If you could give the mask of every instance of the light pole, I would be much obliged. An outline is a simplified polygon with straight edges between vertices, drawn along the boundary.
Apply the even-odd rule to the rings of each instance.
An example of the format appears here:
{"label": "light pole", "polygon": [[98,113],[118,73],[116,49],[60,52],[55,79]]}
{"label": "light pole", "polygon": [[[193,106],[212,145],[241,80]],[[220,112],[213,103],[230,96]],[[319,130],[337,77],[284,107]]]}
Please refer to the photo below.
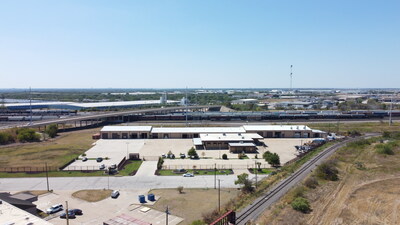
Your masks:
{"label": "light pole", "polygon": [[168,225],[168,218],[169,210],[168,205],[167,205],[165,213],[166,213],[166,225]]}
{"label": "light pole", "polygon": [[128,150],[129,142],[126,142],[127,146],[127,156],[126,160],[130,159],[129,158],[129,155]]}
{"label": "light pole", "polygon": [[216,189],[216,175],[217,167],[216,169],[216,164],[215,162],[214,175],[214,189]]}
{"label": "light pole", "polygon": [[219,213],[221,211],[220,206],[221,205],[220,198],[220,179],[218,179],[218,205]]}
{"label": "light pole", "polygon": [[50,191],[49,187],[48,172],[47,161],[45,164],[46,172],[46,174],[47,188],[48,193]]}

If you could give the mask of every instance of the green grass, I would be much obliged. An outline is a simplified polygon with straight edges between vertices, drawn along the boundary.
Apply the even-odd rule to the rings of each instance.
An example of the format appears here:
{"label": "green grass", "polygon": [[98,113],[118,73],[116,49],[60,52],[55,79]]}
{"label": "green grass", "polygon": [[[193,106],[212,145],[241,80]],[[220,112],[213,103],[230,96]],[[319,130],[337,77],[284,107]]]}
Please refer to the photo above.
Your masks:
{"label": "green grass", "polygon": [[253,174],[257,173],[258,174],[269,174],[274,170],[272,169],[265,169],[265,168],[260,171],[257,169],[252,168],[248,170],[250,171],[249,172]]}
{"label": "green grass", "polygon": [[[73,177],[92,176],[105,176],[104,172],[102,171],[89,172],[73,171],[55,171],[53,172],[48,172],[48,176],[51,177]],[[17,173],[12,173],[0,172],[0,178],[12,178],[31,177],[46,177],[46,173],[45,172],[39,173],[23,173],[25,172]]]}
{"label": "green grass", "polygon": [[[158,171],[160,176],[181,176],[184,174],[182,173],[173,173],[173,170],[160,170]],[[195,175],[214,175],[214,170],[194,170],[196,172]],[[229,169],[225,169],[227,170],[217,170],[217,175],[222,175],[231,174],[231,170]],[[194,173],[193,170],[188,170],[187,169],[188,173]],[[222,172],[223,171],[225,172]]]}
{"label": "green grass", "polygon": [[130,163],[125,165],[124,168],[124,169],[119,171],[119,175],[126,176],[130,176],[133,172],[138,170],[140,167],[142,163],[142,161],[140,160],[134,160],[130,161]]}

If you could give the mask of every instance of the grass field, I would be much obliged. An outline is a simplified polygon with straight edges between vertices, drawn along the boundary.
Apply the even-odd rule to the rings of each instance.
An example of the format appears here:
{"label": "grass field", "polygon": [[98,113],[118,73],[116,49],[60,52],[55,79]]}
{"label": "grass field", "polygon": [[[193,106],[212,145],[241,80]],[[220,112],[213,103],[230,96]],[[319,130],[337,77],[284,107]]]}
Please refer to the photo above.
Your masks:
{"label": "grass field", "polygon": [[90,202],[95,202],[100,201],[106,198],[110,197],[112,190],[81,190],[76,192],[75,192],[71,195],[76,198],[77,198]]}
{"label": "grass field", "polygon": [[[187,170],[188,173],[192,173],[196,175],[215,175],[214,170],[202,170],[198,169],[200,170]],[[172,172],[175,170],[159,170],[159,175],[162,176],[181,176],[184,174],[182,173],[176,173]],[[226,170],[217,170],[217,175],[221,175],[232,174],[232,170],[228,169]]]}
{"label": "grass field", "polygon": [[[103,171],[88,172],[74,171],[51,171],[53,172],[48,172],[48,176],[51,177],[71,177],[90,176],[106,176]],[[45,172],[37,173],[12,173],[0,172],[0,178],[5,178],[32,177],[46,177],[46,173]]]}
{"label": "grass field", "polygon": [[393,123],[390,127],[387,121],[377,122],[360,122],[338,121],[338,123],[311,123],[307,125],[312,128],[334,133],[345,133],[349,131],[358,131],[362,133],[369,132],[375,132],[392,131],[396,131],[400,129],[400,123],[397,122]]}
{"label": "grass field", "polygon": [[[191,223],[192,221],[202,219],[202,214],[210,211],[218,207],[218,189],[183,189],[183,193],[180,195],[177,189],[156,189],[149,192],[155,194],[156,196],[160,196],[160,198],[151,208],[162,211],[165,211],[167,204],[172,215],[176,215],[185,219],[180,225],[186,225]],[[221,205],[226,203],[238,195],[240,191],[236,189],[221,189]]]}
{"label": "grass field", "polygon": [[99,128],[91,129],[65,133],[61,133],[59,137],[45,142],[41,142],[21,144],[10,146],[0,146],[0,168],[13,167],[43,167],[46,162],[49,167],[60,167],[89,149],[94,141],[91,139],[92,134],[97,132]]}
{"label": "grass field", "polygon": [[274,170],[270,169],[261,169],[261,171],[257,169],[252,168],[248,170],[250,171],[249,172],[253,174],[257,173],[258,174],[269,174]]}
{"label": "grass field", "polygon": [[141,165],[142,163],[142,161],[137,160],[133,161],[133,160],[128,162],[130,163],[125,165],[123,170],[119,171],[119,175],[125,176],[129,176],[133,174],[134,172],[135,174]]}

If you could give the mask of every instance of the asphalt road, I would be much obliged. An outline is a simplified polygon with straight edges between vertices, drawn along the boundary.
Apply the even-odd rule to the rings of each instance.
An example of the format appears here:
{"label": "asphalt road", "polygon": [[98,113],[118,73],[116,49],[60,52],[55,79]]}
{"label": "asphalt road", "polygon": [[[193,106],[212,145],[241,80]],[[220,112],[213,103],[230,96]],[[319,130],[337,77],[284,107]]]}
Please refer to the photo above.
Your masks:
{"label": "asphalt road", "polygon": [[[166,188],[175,188],[179,186],[182,186],[186,188],[214,188],[214,176],[210,175],[205,176],[186,177],[178,176],[153,176],[109,177],[49,177],[49,183],[50,189],[57,190],[71,190],[94,189],[101,189],[106,188],[117,189],[143,189]],[[0,191],[13,191],[36,190],[47,190],[46,177],[41,178],[0,178]],[[221,180],[221,188],[234,188],[239,187],[233,183],[237,179],[237,175],[221,175],[216,178]],[[254,175],[250,175],[250,178],[254,179]],[[259,180],[264,176],[258,176]]]}
{"label": "asphalt road", "polygon": [[325,150],[306,163],[294,173],[289,177],[280,182],[276,185],[266,194],[262,196],[257,199],[250,205],[245,208],[241,211],[237,213],[237,225],[243,225],[247,222],[256,220],[265,210],[278,200],[284,195],[292,188],[304,179],[319,164],[325,160],[329,157],[338,149],[346,145],[349,142],[357,139],[350,139],[343,142],[337,144],[333,146],[329,147]]}

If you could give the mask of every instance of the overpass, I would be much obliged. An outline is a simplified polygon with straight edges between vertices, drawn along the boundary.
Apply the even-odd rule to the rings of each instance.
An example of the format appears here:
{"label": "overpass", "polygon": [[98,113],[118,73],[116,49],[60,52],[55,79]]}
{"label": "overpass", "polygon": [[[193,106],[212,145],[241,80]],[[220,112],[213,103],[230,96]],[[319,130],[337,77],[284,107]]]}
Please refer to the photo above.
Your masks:
{"label": "overpass", "polygon": [[64,129],[66,124],[72,124],[75,128],[87,126],[97,126],[103,123],[112,122],[120,122],[129,121],[129,117],[133,116],[151,114],[163,114],[176,112],[197,111],[207,111],[211,109],[214,110],[219,110],[221,106],[219,105],[202,105],[198,106],[189,106],[171,107],[157,108],[143,109],[124,111],[101,113],[93,115],[81,116],[76,116],[43,121],[35,121],[31,123],[17,126],[20,127],[25,127],[38,128],[45,127],[48,125],[53,124],[62,125],[62,129]]}

